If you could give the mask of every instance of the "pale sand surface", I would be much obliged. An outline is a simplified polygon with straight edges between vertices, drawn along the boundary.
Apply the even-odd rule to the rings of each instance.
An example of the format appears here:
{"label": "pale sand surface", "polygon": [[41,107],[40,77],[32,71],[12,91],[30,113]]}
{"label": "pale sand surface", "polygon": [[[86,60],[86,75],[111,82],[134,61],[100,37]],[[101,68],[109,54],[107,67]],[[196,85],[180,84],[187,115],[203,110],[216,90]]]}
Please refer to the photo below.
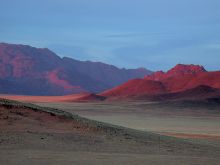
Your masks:
{"label": "pale sand surface", "polygon": [[56,151],[34,150],[9,150],[1,151],[0,149],[0,156],[1,164],[8,165],[31,165],[47,165],[103,165],[147,165],[145,164],[154,165],[165,165],[163,164],[170,165],[219,165],[220,160],[216,158],[200,157],[173,156],[165,155],[157,155],[135,154],[131,154],[109,153],[87,152]]}
{"label": "pale sand surface", "polygon": [[181,108],[173,109],[177,107],[161,107],[148,105],[152,103],[132,102],[126,103],[37,103],[44,106],[54,107],[62,109],[71,113],[75,113],[88,118],[109,123],[123,126],[139,130],[155,132],[170,135],[179,137],[202,138],[216,139],[220,139],[220,107],[215,108],[210,110],[206,108],[202,109],[193,108]]}
{"label": "pale sand surface", "polygon": [[[88,104],[83,103],[55,104],[46,104],[46,106],[58,107],[73,114],[77,113],[94,119],[98,119],[104,121],[104,119],[110,123],[123,125],[136,128],[142,130],[147,130],[144,132],[110,125],[80,118],[76,116],[72,119],[58,116],[52,112],[63,113],[53,109],[41,108],[39,110],[34,107],[32,110],[24,106],[1,106],[0,111],[0,164],[7,165],[51,165],[70,165],[74,164],[85,165],[122,165],[126,164],[131,165],[146,165],[144,164],[154,165],[220,165],[220,144],[218,139],[210,140],[206,138],[200,141],[190,140],[184,140],[167,136],[161,136],[157,134],[153,134],[147,129],[150,128],[156,132],[164,128],[169,129],[168,134],[171,129],[174,132],[186,132],[188,129],[179,129],[187,126],[181,124],[174,127],[179,121],[186,119],[187,123],[191,123],[190,132],[190,137],[195,128],[198,129],[198,126],[202,123],[208,127],[213,134],[218,134],[218,130],[213,129],[218,122],[214,121],[211,125],[210,122],[218,119],[218,112],[214,111],[210,112],[201,110],[198,116],[195,112],[187,111],[182,111],[174,114],[172,110],[164,112],[166,109],[155,111],[152,106],[148,111],[145,104],[139,103],[102,104],[92,103]],[[159,126],[153,127],[155,119]],[[137,121],[142,121],[142,125]],[[111,118],[104,118],[104,116],[109,117]],[[148,124],[143,121],[147,120]],[[198,132],[200,136],[202,132]],[[168,119],[163,121],[164,118]]]}

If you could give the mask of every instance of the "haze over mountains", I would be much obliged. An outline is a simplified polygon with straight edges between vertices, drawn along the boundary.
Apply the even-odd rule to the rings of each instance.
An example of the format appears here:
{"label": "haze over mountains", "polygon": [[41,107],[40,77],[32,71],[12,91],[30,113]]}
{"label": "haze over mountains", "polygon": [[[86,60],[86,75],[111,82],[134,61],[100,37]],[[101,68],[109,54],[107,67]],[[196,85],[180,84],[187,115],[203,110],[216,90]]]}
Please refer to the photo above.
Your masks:
{"label": "haze over mountains", "polygon": [[[178,64],[173,68],[166,72],[160,71],[154,73],[144,68],[134,69],[120,69],[112,65],[105,64],[100,62],[80,61],[65,57],[61,58],[47,48],[36,48],[26,45],[20,45],[1,43],[0,46],[0,93],[5,94],[36,95],[48,96],[53,95],[65,95],[72,94],[65,98],[57,98],[55,99],[68,100],[87,100],[122,99],[126,98],[133,99],[167,100],[171,99],[192,98],[199,98],[220,97],[220,71],[207,72],[203,66],[195,65],[188,65]],[[84,95],[71,95],[77,93],[87,93]],[[97,95],[91,93],[93,93],[100,93]]]}
{"label": "haze over mountains", "polygon": [[0,43],[0,93],[11,94],[34,95],[62,95],[85,92],[89,92],[96,93],[111,88],[134,78],[140,78],[153,72],[143,68],[135,69],[120,69],[112,65],[105,64],[100,62],[80,61],[65,57],[61,58],[47,48],[36,48],[26,45],[19,45],[3,43]]}

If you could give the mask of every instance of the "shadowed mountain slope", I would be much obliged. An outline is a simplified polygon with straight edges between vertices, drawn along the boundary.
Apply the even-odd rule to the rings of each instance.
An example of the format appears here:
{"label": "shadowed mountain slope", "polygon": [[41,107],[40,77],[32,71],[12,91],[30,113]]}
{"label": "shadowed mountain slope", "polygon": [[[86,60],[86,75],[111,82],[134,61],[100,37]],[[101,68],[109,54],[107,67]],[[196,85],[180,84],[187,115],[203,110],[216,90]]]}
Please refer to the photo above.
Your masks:
{"label": "shadowed mountain slope", "polygon": [[144,69],[120,69],[114,66],[106,64],[100,62],[80,61],[65,57],[61,58],[47,48],[36,48],[26,45],[20,45],[0,43],[0,93],[12,94],[39,95],[62,95],[74,93],[91,92],[96,93],[113,87],[134,78],[140,78],[153,72]]}

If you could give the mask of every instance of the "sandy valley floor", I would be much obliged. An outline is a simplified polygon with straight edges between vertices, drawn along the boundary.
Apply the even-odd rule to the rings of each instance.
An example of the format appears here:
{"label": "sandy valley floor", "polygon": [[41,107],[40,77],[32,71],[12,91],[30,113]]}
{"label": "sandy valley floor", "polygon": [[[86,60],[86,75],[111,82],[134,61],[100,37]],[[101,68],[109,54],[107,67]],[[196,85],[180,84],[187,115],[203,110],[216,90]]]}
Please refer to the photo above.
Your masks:
{"label": "sandy valley floor", "polygon": [[[23,104],[16,102],[1,101],[0,112],[0,160],[2,165],[46,165],[50,164],[57,165],[70,165],[74,164],[85,165],[119,165],[123,164],[134,165],[143,165],[147,164],[154,165],[159,165],[163,164],[170,165],[219,165],[220,145],[218,137],[219,133],[217,129],[219,115],[217,110],[208,111],[199,109],[200,115],[190,110],[182,111],[177,111],[171,115],[172,109],[168,111],[156,110],[159,106],[149,108],[147,104],[139,103],[104,103],[73,103],[55,104],[57,103],[44,104],[44,106],[56,107],[66,111],[61,111],[57,109],[46,108],[28,104]],[[201,129],[196,132],[197,136],[187,140],[151,133],[153,132],[176,133],[180,136],[179,132],[192,135],[193,131],[198,129],[202,123],[207,129]],[[89,118],[138,129],[138,130],[121,127],[85,119],[74,114],[76,113],[80,114]],[[210,132],[210,137],[201,138],[201,134],[208,135]],[[187,120],[185,127],[184,124],[184,118]],[[186,128],[191,125],[190,129]]]}
{"label": "sandy valley floor", "polygon": [[188,107],[187,105],[184,107],[178,106],[164,105],[157,105],[149,103],[139,102],[129,102],[119,103],[115,102],[113,103],[39,103],[39,105],[47,106],[61,109],[71,113],[75,113],[88,118],[109,123],[123,126],[139,130],[155,132],[174,136],[187,138],[188,137],[192,138],[220,140],[220,106],[212,107],[209,109],[206,107]]}

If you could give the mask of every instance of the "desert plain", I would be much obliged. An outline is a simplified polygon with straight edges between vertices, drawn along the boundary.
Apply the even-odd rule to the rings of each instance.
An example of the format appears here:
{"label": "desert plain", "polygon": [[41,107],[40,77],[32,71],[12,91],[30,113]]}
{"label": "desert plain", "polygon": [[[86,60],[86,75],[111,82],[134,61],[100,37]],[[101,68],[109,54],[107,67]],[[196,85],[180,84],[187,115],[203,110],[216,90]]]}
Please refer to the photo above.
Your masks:
{"label": "desert plain", "polygon": [[2,164],[10,165],[19,164],[17,165],[40,164],[60,164],[64,165],[75,164],[132,164],[149,164],[156,165],[160,164],[201,165],[218,165],[220,161],[220,132],[219,128],[220,122],[220,118],[219,103],[193,102],[189,101],[171,102],[145,102],[141,101],[123,102],[66,102],[39,102],[36,100],[31,103],[23,103],[1,99],[0,128],[0,159]]}

